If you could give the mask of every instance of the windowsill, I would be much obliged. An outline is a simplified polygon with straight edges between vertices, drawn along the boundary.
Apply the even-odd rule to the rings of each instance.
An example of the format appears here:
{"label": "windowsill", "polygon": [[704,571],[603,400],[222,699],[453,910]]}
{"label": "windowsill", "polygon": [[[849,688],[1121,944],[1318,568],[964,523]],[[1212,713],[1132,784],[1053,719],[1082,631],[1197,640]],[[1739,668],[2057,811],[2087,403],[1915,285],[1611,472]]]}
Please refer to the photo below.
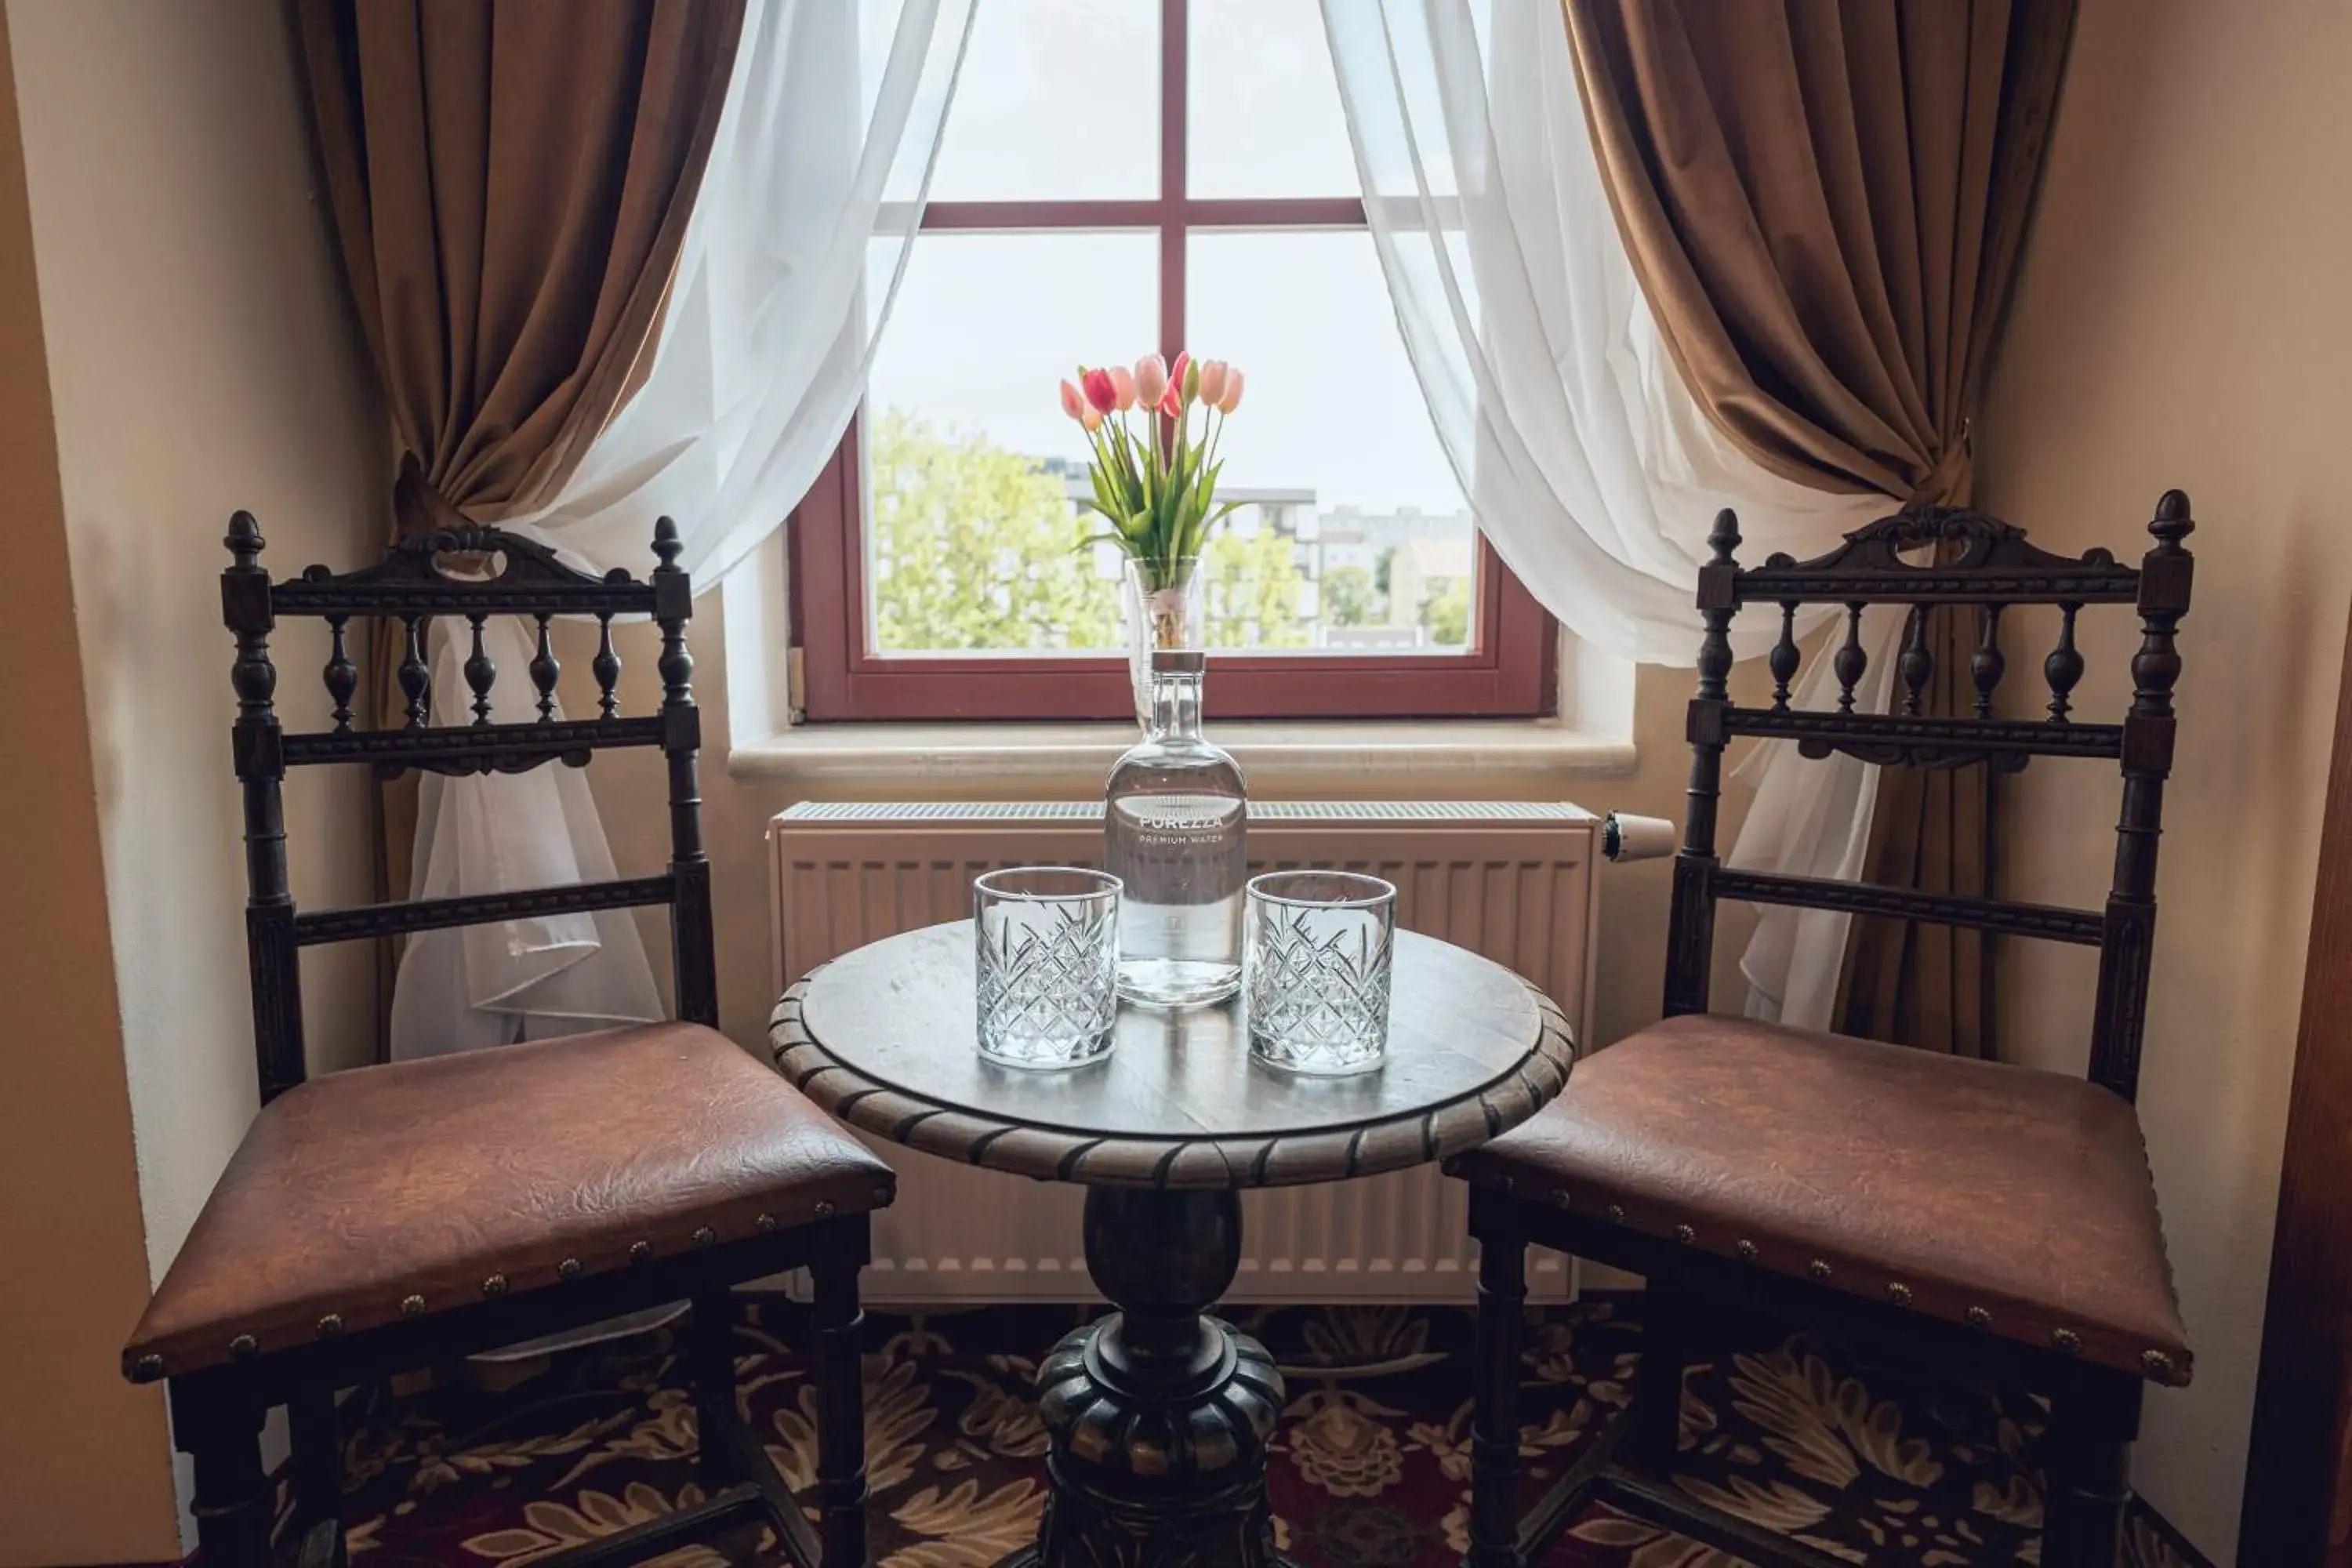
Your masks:
{"label": "windowsill", "polygon": [[[1347,795],[1363,791],[1442,790],[1481,779],[1532,785],[1558,774],[1605,775],[1630,773],[1638,760],[1633,742],[1585,734],[1545,720],[1330,721],[1235,721],[1212,723],[1212,737],[1234,754],[1256,788]],[[1111,763],[1137,739],[1134,725],[1113,721],[1044,723],[844,723],[802,726],[730,751],[730,776],[820,786],[828,794],[847,785],[903,785],[919,778],[950,789],[962,784],[1021,785],[1042,795],[1097,790]]]}

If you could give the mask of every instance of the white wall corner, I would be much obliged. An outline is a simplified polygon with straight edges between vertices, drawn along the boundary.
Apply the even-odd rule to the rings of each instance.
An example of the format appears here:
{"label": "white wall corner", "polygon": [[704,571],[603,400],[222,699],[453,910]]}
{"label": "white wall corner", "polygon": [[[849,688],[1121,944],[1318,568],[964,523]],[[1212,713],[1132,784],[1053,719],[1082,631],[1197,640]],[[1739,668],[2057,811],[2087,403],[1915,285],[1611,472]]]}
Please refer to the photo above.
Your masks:
{"label": "white wall corner", "polygon": [[793,722],[786,664],[790,634],[788,555],[782,529],[770,534],[728,574],[721,583],[724,667],[729,748],[732,752],[783,733]]}
{"label": "white wall corner", "polygon": [[1634,735],[1636,667],[1633,661],[1603,653],[1564,626],[1559,629],[1559,723],[1563,727],[1596,738],[1630,742]]}

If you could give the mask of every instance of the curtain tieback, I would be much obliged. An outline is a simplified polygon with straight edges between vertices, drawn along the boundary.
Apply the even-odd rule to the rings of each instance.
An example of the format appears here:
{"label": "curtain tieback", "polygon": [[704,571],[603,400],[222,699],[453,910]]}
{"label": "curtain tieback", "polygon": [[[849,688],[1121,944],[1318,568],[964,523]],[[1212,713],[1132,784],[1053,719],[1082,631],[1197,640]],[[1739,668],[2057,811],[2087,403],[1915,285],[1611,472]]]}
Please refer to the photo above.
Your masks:
{"label": "curtain tieback", "polygon": [[1947,444],[1932,468],[1913,489],[1902,505],[1905,511],[1934,505],[1960,505],[1972,488],[1973,468],[1972,421],[1964,420],[1957,436]]}
{"label": "curtain tieback", "polygon": [[430,532],[460,530],[473,525],[473,521],[450,502],[426,477],[414,451],[404,454],[392,495],[395,538],[405,539]]}

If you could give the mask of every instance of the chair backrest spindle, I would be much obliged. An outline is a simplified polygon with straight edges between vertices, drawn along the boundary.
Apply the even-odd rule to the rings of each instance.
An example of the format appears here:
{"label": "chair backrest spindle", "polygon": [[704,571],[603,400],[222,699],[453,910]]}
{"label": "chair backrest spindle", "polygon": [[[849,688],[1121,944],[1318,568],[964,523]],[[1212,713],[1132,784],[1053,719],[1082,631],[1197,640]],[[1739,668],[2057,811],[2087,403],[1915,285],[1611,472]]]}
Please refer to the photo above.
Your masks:
{"label": "chair backrest spindle", "polygon": [[600,716],[608,720],[617,717],[615,688],[621,672],[621,663],[613,647],[611,633],[611,615],[600,615],[600,638],[598,649],[592,661],[591,669],[599,688]]}
{"label": "chair backrest spindle", "polygon": [[1856,696],[1856,688],[1867,673],[1868,657],[1860,638],[1864,605],[1856,603],[1849,605],[1846,637],[1834,655],[1832,668],[1841,686],[1838,708],[1842,713],[1853,713]]}
{"label": "chair backrest spindle", "polygon": [[1922,606],[1913,605],[1908,613],[1905,644],[1898,659],[1897,669],[1905,689],[1903,710],[1906,715],[1915,717],[1922,715],[1926,689],[1933,673],[1933,658],[1927,642],[1927,614]]}
{"label": "chair backrest spindle", "polygon": [[2071,694],[2084,672],[2084,660],[2075,646],[2075,625],[2080,604],[2061,604],[2062,621],[2059,640],[2044,661],[2044,679],[2052,694],[2047,711],[2051,724],[2068,723],[2071,708]]}
{"label": "chair backrest spindle", "polygon": [[496,664],[486,649],[484,640],[487,619],[486,613],[477,612],[467,615],[471,635],[470,651],[463,666],[463,674],[473,695],[472,710],[476,725],[488,724],[491,721],[492,707],[490,697],[497,673]]}
{"label": "chair backrest spindle", "polygon": [[1991,718],[1994,695],[2005,670],[2005,658],[1998,641],[2002,605],[1995,604],[1979,606],[1979,640],[1970,658],[1970,674],[1975,691],[1973,717],[1981,720]]}
{"label": "chair backrest spindle", "polygon": [[333,704],[331,719],[338,732],[348,732],[352,720],[351,701],[357,690],[358,670],[349,656],[346,642],[347,615],[336,615],[326,617],[331,632],[330,658],[322,671],[322,679]]}
{"label": "chair backrest spindle", "polygon": [[529,667],[530,674],[538,695],[537,712],[541,722],[551,722],[554,718],[555,690],[561,673],[561,665],[553,652],[550,642],[551,615],[541,611],[536,616],[537,634],[534,653]]}
{"label": "chair backrest spindle", "polygon": [[1794,625],[1798,605],[1795,602],[1787,602],[1780,606],[1782,613],[1780,636],[1769,657],[1769,668],[1775,680],[1772,700],[1775,711],[1789,711],[1791,683],[1800,668],[1801,654],[1795,638]]}
{"label": "chair backrest spindle", "polygon": [[429,671],[424,658],[424,617],[418,614],[401,616],[404,626],[404,649],[396,678],[404,699],[404,716],[407,728],[419,729],[425,725],[429,710]]}

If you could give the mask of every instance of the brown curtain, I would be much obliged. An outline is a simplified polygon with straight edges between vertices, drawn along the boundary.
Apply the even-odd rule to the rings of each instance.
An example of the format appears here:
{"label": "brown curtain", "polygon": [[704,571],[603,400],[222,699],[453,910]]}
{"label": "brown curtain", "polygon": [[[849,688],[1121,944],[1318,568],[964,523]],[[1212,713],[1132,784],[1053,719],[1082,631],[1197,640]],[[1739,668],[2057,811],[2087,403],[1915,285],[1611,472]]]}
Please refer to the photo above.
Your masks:
{"label": "brown curtain", "polygon": [[[640,376],[713,141],[744,18],[744,0],[298,0],[325,183],[346,271],[401,448],[393,498],[396,536],[526,510],[551,498]],[[415,824],[414,778],[383,795],[380,869],[387,893],[405,894]],[[380,719],[389,717],[394,638],[376,638],[372,689]]]}
{"label": "brown curtain", "polygon": [[[2074,0],[1563,0],[1571,46],[1596,152],[1638,278],[1689,388],[1726,436],[1772,470],[1815,489],[1882,492],[1902,506],[1967,503],[1971,483],[1970,426],[2043,155],[2074,8]],[[1850,947],[1841,1028],[1969,1054],[1990,1054],[1987,953],[1979,933],[1858,921]],[[1884,772],[1868,874],[1874,879],[1963,894],[1990,889],[1989,782],[1973,767],[1957,773]],[[1964,668],[1974,628],[1962,615],[1930,617],[1937,713],[1966,712]]]}
{"label": "brown curtain", "polygon": [[303,0],[299,9],[327,186],[349,279],[404,453],[417,472],[400,498],[402,531],[425,529],[442,506],[482,521],[551,498],[619,403],[656,322],[713,139],[743,20],[743,0]]}

